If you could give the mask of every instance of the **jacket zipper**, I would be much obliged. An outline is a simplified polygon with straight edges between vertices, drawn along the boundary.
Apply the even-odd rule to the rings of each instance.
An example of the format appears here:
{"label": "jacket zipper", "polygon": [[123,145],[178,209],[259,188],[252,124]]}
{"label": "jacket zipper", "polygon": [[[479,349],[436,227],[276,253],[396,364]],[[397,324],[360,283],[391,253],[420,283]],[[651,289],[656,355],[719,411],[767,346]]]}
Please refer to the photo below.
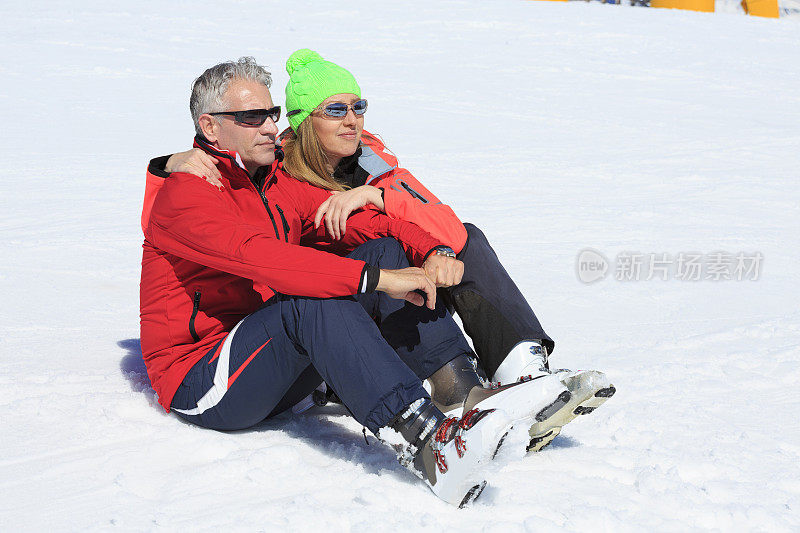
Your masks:
{"label": "jacket zipper", "polygon": [[424,204],[428,204],[429,200],[427,199],[415,190],[404,181],[399,181],[398,183],[413,197],[420,201]]}
{"label": "jacket zipper", "polygon": [[201,291],[197,290],[194,292],[193,303],[193,310],[189,322],[189,331],[194,341],[195,342],[199,342],[200,338],[195,328],[195,319],[198,313],[200,304],[201,295]]}
{"label": "jacket zipper", "polygon": [[276,202],[275,206],[279,213],[282,223],[284,231],[285,242],[289,242],[288,238],[288,234],[289,230],[290,230],[289,225],[286,219],[283,211],[277,203]]}
{"label": "jacket zipper", "polygon": [[[275,232],[276,238],[280,240],[280,237],[277,225],[273,214],[269,206],[269,203],[265,195],[262,187],[258,187],[252,180],[249,180],[258,191],[259,195],[272,223]],[[268,176],[264,181],[264,188],[266,185],[272,176]]]}
{"label": "jacket zipper", "polygon": [[263,192],[264,191],[259,191],[262,201],[266,209],[273,226],[275,233],[277,239],[280,240],[280,237],[278,228],[273,214],[269,206],[269,202]]}

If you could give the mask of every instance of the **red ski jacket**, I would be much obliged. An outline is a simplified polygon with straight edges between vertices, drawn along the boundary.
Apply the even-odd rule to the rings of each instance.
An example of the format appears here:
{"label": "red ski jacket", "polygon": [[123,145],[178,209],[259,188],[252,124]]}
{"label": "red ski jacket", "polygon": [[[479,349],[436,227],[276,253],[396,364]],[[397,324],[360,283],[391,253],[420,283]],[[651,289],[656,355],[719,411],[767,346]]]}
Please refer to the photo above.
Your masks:
{"label": "red ski jacket", "polygon": [[407,170],[400,167],[397,158],[388,150],[380,139],[365,130],[362,135],[361,153],[358,159],[358,165],[368,173],[366,184],[374,186],[383,190],[384,208],[385,213],[392,218],[414,223],[459,253],[467,241],[467,233],[462,222],[450,207],[442,202]]}
{"label": "red ski jacket", "polygon": [[[236,153],[219,151],[199,138],[194,144],[219,159],[224,188],[222,192],[201,178],[187,173],[173,173],[165,180],[152,173],[148,177],[149,182],[163,181],[151,194],[155,199],[145,203],[146,214],[140,292],[141,345],[149,377],[163,407],[169,410],[173,395],[189,370],[244,317],[256,310],[275,293],[315,297],[337,297],[364,292],[377,282],[376,269],[363,262],[300,246],[301,241],[318,242],[326,239],[323,226],[315,230],[313,222],[317,207],[329,196],[328,192],[292,178],[282,170],[279,162],[261,169],[255,181],[262,181],[258,190],[240,163]],[[370,239],[391,236],[402,242],[413,263],[419,265],[433,248],[443,243],[413,224],[391,218],[375,210],[361,210],[350,216],[344,238],[330,247],[331,251],[342,253]]]}

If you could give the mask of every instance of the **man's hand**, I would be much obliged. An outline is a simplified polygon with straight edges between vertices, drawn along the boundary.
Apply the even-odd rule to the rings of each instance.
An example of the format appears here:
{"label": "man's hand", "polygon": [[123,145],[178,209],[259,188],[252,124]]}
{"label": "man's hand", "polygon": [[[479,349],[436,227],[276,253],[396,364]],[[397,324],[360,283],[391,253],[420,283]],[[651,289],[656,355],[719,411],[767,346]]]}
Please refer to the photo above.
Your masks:
{"label": "man's hand", "polygon": [[436,289],[430,279],[426,276],[425,272],[422,268],[414,267],[409,267],[404,269],[392,270],[381,269],[380,277],[376,290],[384,292],[391,297],[397,299],[404,299],[418,306],[421,306],[426,303],[426,299],[421,295],[414,291],[421,290],[427,295],[427,307],[432,310],[435,308],[436,300]]}
{"label": "man's hand", "polygon": [[376,206],[381,211],[385,208],[380,189],[369,185],[364,185],[344,192],[333,191],[330,197],[319,206],[315,218],[315,228],[319,227],[323,219],[329,235],[335,239],[341,239],[346,230],[346,220],[353,211],[369,204]]}
{"label": "man's hand", "polygon": [[433,253],[427,258],[422,267],[430,280],[434,283],[436,287],[448,287],[459,284],[462,279],[464,271],[464,263],[454,258],[440,255]]}
{"label": "man's hand", "polygon": [[201,177],[222,191],[223,187],[221,180],[222,176],[216,166],[219,161],[199,148],[194,148],[188,151],[174,154],[168,159],[165,168],[165,172],[181,172],[193,174]]}

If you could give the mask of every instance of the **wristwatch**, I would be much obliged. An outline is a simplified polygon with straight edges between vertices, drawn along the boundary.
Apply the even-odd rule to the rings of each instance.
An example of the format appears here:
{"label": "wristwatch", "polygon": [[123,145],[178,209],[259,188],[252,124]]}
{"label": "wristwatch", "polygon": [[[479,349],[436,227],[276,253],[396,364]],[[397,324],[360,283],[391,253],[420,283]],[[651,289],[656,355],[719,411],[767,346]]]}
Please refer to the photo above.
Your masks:
{"label": "wristwatch", "polygon": [[456,258],[456,254],[453,249],[448,246],[444,245],[434,247],[434,254],[437,255],[444,256],[452,258]]}

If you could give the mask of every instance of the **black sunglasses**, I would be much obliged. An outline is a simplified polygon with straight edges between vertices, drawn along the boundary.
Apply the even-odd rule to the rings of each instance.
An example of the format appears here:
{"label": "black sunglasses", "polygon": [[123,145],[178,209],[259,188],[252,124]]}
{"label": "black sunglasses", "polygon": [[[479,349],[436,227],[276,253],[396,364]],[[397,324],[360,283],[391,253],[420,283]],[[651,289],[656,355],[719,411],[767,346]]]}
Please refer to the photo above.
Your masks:
{"label": "black sunglasses", "polygon": [[[360,99],[350,105],[339,102],[331,103],[323,107],[319,107],[314,110],[320,110],[327,116],[333,118],[340,118],[345,117],[349,109],[352,109],[356,116],[364,115],[368,107],[368,103],[366,99]],[[298,109],[287,112],[287,118],[300,113],[304,110]]]}
{"label": "black sunglasses", "polygon": [[276,106],[269,109],[256,109],[240,111],[214,112],[208,114],[213,116],[218,115],[225,115],[234,117],[234,121],[238,124],[250,126],[261,126],[269,118],[276,124],[280,118],[281,112],[281,106]]}

